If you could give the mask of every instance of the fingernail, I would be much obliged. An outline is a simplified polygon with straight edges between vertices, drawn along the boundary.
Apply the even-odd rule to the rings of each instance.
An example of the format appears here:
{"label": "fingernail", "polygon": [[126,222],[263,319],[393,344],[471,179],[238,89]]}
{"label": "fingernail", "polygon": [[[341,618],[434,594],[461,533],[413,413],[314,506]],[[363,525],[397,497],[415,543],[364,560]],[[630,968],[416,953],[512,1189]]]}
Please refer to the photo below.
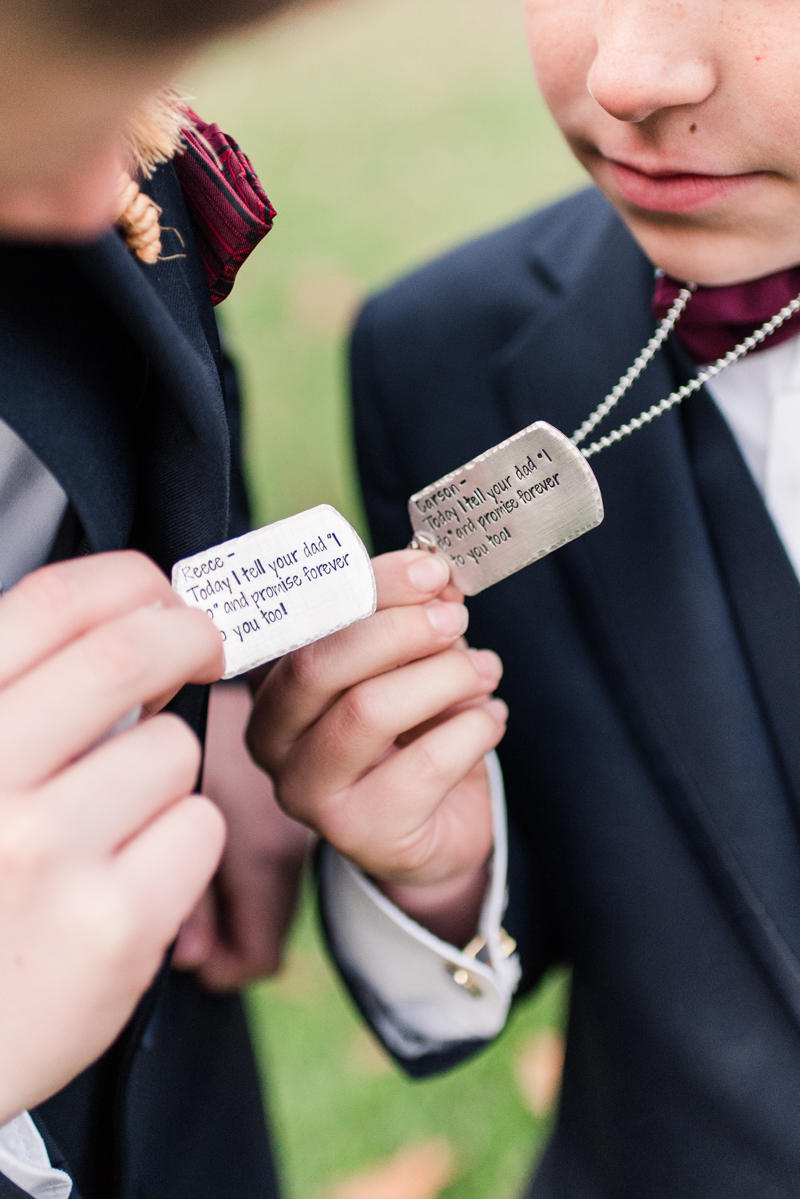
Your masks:
{"label": "fingernail", "polygon": [[503,665],[499,656],[490,650],[481,650],[469,649],[468,652],[476,668],[484,678],[498,680],[503,675]]}
{"label": "fingernail", "polygon": [[486,704],[486,708],[495,719],[500,723],[506,723],[509,715],[509,709],[505,702],[496,698],[494,698]]}
{"label": "fingernail", "polygon": [[453,637],[461,636],[466,630],[469,618],[468,611],[464,605],[456,603],[435,601],[424,607],[433,629],[442,636]]}
{"label": "fingernail", "polygon": [[438,592],[448,583],[450,577],[449,566],[446,560],[438,555],[426,554],[426,556],[412,563],[408,569],[408,578],[413,587],[424,593]]}

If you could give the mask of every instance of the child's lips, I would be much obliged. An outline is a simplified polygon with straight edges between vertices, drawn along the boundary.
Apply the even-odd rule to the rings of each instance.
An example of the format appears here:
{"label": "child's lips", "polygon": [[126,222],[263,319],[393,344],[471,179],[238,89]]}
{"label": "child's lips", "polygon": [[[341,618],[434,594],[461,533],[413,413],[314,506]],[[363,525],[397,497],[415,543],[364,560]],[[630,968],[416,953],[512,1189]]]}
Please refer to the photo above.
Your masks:
{"label": "child's lips", "polygon": [[649,173],[614,160],[607,159],[615,186],[624,200],[638,208],[669,213],[688,212],[724,199],[733,192],[761,177],[761,172],[741,174],[717,175],[683,172]]}

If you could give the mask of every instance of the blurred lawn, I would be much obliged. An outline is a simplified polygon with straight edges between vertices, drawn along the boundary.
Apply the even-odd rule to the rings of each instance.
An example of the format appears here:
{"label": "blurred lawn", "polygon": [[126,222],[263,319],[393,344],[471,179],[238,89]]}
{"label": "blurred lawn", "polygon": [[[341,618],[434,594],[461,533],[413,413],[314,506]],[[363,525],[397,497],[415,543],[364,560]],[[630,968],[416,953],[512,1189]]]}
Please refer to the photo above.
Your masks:
{"label": "blurred lawn", "polygon": [[[353,474],[346,413],[343,342],[358,301],[367,291],[460,240],[499,224],[580,185],[584,176],[562,144],[532,81],[517,0],[331,0],[286,17],[261,36],[218,50],[185,81],[201,113],[233,134],[250,155],[279,213],[274,231],[243,270],[220,314],[243,371],[246,388],[247,465],[258,521],[264,523],[326,500],[363,527]],[[250,1004],[259,1051],[266,1067],[290,1199],[318,1199],[330,1183],[394,1152],[409,1141],[443,1135],[454,1147],[460,1177],[444,1192],[448,1199],[513,1199],[528,1171],[532,1147],[541,1145],[548,1123],[529,1114],[515,1085],[513,1065],[535,1029],[560,1023],[565,983],[557,978],[533,1000],[521,1005],[504,1037],[488,1053],[447,1077],[415,1085],[400,1077],[363,1032],[322,956],[308,903],[293,940],[288,970],[279,981],[255,989]]]}

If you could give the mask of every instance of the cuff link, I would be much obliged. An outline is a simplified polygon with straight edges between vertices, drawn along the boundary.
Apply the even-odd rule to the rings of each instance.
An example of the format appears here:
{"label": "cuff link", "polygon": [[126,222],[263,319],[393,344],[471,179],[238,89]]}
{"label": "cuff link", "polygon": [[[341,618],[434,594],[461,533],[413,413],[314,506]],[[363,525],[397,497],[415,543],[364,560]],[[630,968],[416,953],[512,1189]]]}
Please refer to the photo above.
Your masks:
{"label": "cuff link", "polygon": [[465,968],[454,963],[446,963],[446,969],[452,978],[455,984],[470,994],[473,998],[478,998],[483,995],[483,991],[471,973]]}
{"label": "cuff link", "polygon": [[[475,977],[463,966],[451,962],[445,964],[445,969],[456,985],[465,990],[473,997],[478,998],[482,996],[483,992]],[[486,939],[480,935],[476,935],[461,952],[464,957],[489,964],[489,957]],[[516,949],[516,942],[501,926],[498,937],[500,954],[503,959],[507,959]]]}
{"label": "cuff link", "polygon": [[499,948],[500,954],[503,959],[508,959],[517,949],[517,941],[501,927],[499,930]]}

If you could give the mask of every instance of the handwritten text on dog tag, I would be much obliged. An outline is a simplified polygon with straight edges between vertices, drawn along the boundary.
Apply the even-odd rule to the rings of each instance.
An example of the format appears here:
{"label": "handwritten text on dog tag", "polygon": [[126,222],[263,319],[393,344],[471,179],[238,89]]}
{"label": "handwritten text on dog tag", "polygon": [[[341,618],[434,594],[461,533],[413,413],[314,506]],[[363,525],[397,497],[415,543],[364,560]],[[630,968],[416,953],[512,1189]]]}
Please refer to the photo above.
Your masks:
{"label": "handwritten text on dog tag", "polygon": [[172,585],[188,605],[204,610],[223,635],[227,668],[224,676],[227,680],[330,634],[372,614],[376,607],[376,586],[368,554],[358,534],[334,507],[324,504],[226,542],[174,564]]}
{"label": "handwritten text on dog tag", "polygon": [[435,547],[450,559],[452,581],[467,595],[474,595],[597,526],[603,519],[602,497],[594,473],[581,453],[566,436],[547,423],[540,420],[412,496],[408,504],[412,526],[420,542]]}

